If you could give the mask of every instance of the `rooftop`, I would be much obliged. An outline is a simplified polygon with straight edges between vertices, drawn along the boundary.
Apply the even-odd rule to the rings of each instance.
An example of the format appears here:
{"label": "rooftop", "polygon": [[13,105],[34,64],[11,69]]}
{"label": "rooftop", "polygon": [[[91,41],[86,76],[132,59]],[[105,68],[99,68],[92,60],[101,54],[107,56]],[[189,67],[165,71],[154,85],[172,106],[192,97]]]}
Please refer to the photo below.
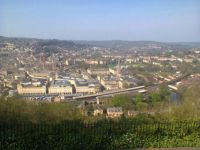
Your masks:
{"label": "rooftop", "polygon": [[54,80],[51,82],[51,86],[56,87],[64,87],[71,86],[70,82],[67,80]]}
{"label": "rooftop", "polygon": [[107,112],[122,112],[122,107],[109,107],[108,109],[107,107]]}
{"label": "rooftop", "polygon": [[87,80],[79,78],[77,79],[76,80],[76,85],[79,86],[88,86],[88,84]]}

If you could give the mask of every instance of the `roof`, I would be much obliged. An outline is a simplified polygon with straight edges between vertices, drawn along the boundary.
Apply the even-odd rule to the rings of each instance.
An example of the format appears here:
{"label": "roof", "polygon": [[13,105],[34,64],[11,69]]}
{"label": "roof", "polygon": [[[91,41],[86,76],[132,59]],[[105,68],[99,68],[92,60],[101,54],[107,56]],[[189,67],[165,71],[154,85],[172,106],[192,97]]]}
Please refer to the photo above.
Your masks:
{"label": "roof", "polygon": [[78,78],[80,79],[76,79],[75,82],[76,82],[76,86],[88,86],[88,82],[84,79]]}
{"label": "roof", "polygon": [[113,81],[117,80],[117,77],[110,75],[106,75],[108,76],[104,76],[103,79],[109,81]]}
{"label": "roof", "polygon": [[44,87],[45,85],[45,84],[39,81],[35,82],[37,81],[33,82],[29,82],[31,81],[27,82],[23,82],[22,81],[21,86],[26,87]]}
{"label": "roof", "polygon": [[122,107],[109,107],[108,109],[107,107],[107,112],[122,112]]}
{"label": "roof", "polygon": [[51,86],[56,87],[64,87],[71,86],[70,82],[67,80],[54,80],[51,82]]}

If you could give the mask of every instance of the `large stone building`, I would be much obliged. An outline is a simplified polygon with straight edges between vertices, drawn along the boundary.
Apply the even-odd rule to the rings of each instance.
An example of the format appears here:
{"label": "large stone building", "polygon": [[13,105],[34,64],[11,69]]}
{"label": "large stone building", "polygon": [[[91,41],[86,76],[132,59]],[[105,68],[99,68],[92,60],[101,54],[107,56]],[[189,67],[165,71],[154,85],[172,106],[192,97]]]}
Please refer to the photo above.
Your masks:
{"label": "large stone building", "polygon": [[48,89],[48,93],[51,94],[72,94],[73,92],[72,86],[71,85],[69,81],[65,80],[61,79],[63,80],[53,80],[51,83],[49,88]]}
{"label": "large stone building", "polygon": [[109,75],[110,73],[109,69],[105,68],[98,68],[94,69],[88,69],[87,72],[92,75]]}
{"label": "large stone building", "polygon": [[76,79],[75,81],[74,79],[74,84],[76,91],[76,93],[81,93],[85,94],[92,93],[96,93],[100,91],[100,86],[97,84],[90,84],[86,81],[88,80],[82,79]]}
{"label": "large stone building", "polygon": [[111,75],[107,76],[104,76],[104,77],[100,79],[100,83],[104,86],[106,90],[114,90],[119,89],[119,83],[117,77],[113,76],[109,76]]}
{"label": "large stone building", "polygon": [[46,93],[46,86],[44,85],[36,84],[38,85],[30,83],[25,83],[23,84],[18,84],[17,87],[18,94],[25,95],[45,95]]}

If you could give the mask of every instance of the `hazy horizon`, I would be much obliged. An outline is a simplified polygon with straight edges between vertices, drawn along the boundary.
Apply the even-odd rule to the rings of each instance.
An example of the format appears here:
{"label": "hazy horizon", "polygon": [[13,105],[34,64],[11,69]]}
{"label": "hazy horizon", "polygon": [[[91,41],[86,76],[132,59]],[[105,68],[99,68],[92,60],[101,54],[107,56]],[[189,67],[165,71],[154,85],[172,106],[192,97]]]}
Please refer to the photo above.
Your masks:
{"label": "hazy horizon", "polygon": [[200,42],[200,0],[173,0],[175,1],[168,0],[164,1],[160,0],[154,0],[150,1],[146,0],[138,1],[140,0],[129,0],[125,1],[119,0],[110,0],[108,1],[104,0],[100,1],[96,0],[63,0],[57,1],[49,0],[37,1],[39,0],[31,1],[19,0],[21,1],[2,0],[0,3],[0,16],[1,18],[0,35],[7,37],[18,37],[44,39],[54,39],[76,41],[113,41],[117,40],[126,41],[146,41],[169,42]]}
{"label": "hazy horizon", "polygon": [[0,37],[11,38],[20,38],[31,39],[46,40],[57,40],[64,41],[81,42],[105,42],[117,41],[130,42],[153,42],[168,43],[200,43],[200,41],[160,41],[156,40],[158,41],[152,40],[123,40],[119,39],[107,40],[83,40],[85,39],[81,40],[65,39],[52,38],[46,38],[30,37],[24,37],[16,36],[18,37],[14,36],[8,36],[0,35]]}

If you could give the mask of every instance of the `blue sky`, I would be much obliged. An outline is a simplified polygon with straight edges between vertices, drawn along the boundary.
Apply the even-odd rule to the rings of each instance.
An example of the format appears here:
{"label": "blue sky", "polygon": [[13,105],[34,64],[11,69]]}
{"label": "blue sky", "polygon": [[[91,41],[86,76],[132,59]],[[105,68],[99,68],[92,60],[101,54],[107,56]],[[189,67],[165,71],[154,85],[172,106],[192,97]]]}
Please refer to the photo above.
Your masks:
{"label": "blue sky", "polygon": [[200,41],[200,0],[29,0],[0,0],[0,35],[12,37],[28,37],[57,39],[76,40],[148,40],[172,42],[185,41]]}

